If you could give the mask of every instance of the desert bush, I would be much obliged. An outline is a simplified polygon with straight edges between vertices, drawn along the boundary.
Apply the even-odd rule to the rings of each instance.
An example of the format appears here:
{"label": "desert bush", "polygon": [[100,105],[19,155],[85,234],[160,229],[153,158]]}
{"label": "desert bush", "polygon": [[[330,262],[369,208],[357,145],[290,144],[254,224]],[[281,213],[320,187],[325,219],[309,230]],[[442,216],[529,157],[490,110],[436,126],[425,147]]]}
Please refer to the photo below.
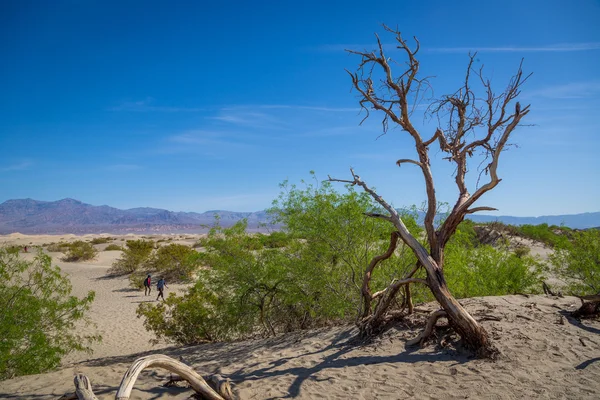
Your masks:
{"label": "desert bush", "polygon": [[69,247],[69,243],[63,242],[60,242],[56,243],[50,243],[47,247],[47,251],[52,252],[64,252],[68,251]]}
{"label": "desert bush", "polygon": [[89,243],[82,241],[76,241],[69,244],[65,256],[61,259],[66,262],[84,261],[93,259],[97,255],[98,251]]}
{"label": "desert bush", "polygon": [[155,245],[153,241],[139,240],[127,240],[126,247],[123,251],[123,253],[120,258],[115,261],[109,271],[109,273],[118,274],[129,274],[139,269],[140,267],[148,262],[150,258]]}
{"label": "desert bush", "polygon": [[187,282],[191,280],[193,274],[200,265],[200,259],[198,253],[188,246],[180,244],[171,243],[158,249],[153,256],[146,267],[147,270],[156,271],[163,277],[170,281],[180,281]]}
{"label": "desert bush", "polygon": [[600,294],[600,231],[595,229],[577,232],[572,232],[572,240],[554,253],[551,257],[551,261],[557,273],[569,283],[569,289],[573,294],[580,295]]}
{"label": "desert bush", "polygon": [[108,251],[123,251],[123,247],[120,246],[116,244],[110,244],[103,250]]}
{"label": "desert bush", "polygon": [[90,243],[94,245],[108,243],[114,239],[110,237],[99,237],[91,240]]}
{"label": "desert bush", "polygon": [[490,245],[474,245],[472,223],[462,223],[459,226],[455,234],[448,244],[445,253],[445,275],[448,286],[457,298],[463,298],[481,296],[491,296],[522,293],[536,293],[539,289],[539,284],[541,277],[541,264],[533,258],[523,254],[520,257],[506,247],[497,248]]}
{"label": "desert bush", "polygon": [[26,261],[20,258],[17,253],[0,248],[0,324],[0,379],[5,379],[20,375],[41,373],[58,366],[62,357],[74,351],[85,351],[93,341],[99,340],[99,336],[76,334],[75,323],[86,319],[85,315],[94,298],[94,292],[89,292],[83,299],[71,295],[71,283],[58,267],[53,267],[49,256],[39,252],[33,261]]}

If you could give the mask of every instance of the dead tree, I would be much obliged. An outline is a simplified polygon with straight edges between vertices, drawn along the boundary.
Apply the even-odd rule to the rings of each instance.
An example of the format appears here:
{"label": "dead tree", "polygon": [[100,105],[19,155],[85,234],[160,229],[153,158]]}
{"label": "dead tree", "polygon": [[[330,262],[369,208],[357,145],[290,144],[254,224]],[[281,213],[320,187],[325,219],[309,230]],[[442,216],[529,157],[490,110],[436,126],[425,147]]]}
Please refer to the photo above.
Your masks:
{"label": "dead tree", "polygon": [[[492,356],[496,351],[486,332],[449,292],[444,276],[444,249],[457,227],[467,214],[496,209],[483,206],[474,207],[475,202],[500,182],[497,171],[500,155],[506,148],[511,134],[529,112],[529,105],[522,108],[518,102],[513,104],[528,76],[523,76],[522,63],[504,91],[498,94],[494,93],[490,80],[483,78],[483,67],[474,70],[475,53],[470,56],[463,83],[457,91],[432,102],[427,111],[438,123],[434,133],[425,139],[410,121],[414,108],[422,99],[425,89],[429,87],[428,79],[418,76],[419,62],[416,57],[419,50],[419,43],[416,37],[414,49],[410,47],[399,31],[384,26],[385,30],[395,36],[397,47],[408,60],[398,76],[391,68],[399,65],[386,56],[383,45],[377,35],[378,50],[371,52],[346,50],[362,58],[356,72],[347,71],[351,77],[354,89],[359,93],[360,104],[368,119],[371,111],[382,113],[383,134],[387,133],[390,121],[413,138],[417,158],[397,160],[396,165],[412,164],[419,168],[424,178],[427,197],[427,208],[424,220],[428,249],[410,234],[398,212],[372,189],[351,168],[352,180],[330,179],[332,181],[343,182],[362,187],[387,211],[387,215],[379,214],[371,216],[389,221],[395,228],[387,253],[376,257],[367,268],[363,283],[363,307],[359,325],[363,333],[376,332],[386,320],[395,297],[401,288],[418,283],[428,287],[445,312],[435,313],[431,318],[436,320],[441,316],[445,316],[467,346],[483,357]],[[455,169],[454,178],[459,193],[458,198],[446,220],[439,228],[434,225],[437,203],[434,181],[430,165],[429,150],[435,143]],[[397,245],[399,238],[412,250],[418,259],[417,265],[401,279],[392,281],[383,291],[371,293],[369,285],[373,271],[380,261],[391,256]],[[483,156],[479,178],[485,173],[490,179],[470,193],[465,180],[468,170],[468,161],[475,155]],[[420,268],[425,268],[427,279],[414,278]],[[472,88],[478,84],[481,88],[483,97],[477,97]]]}

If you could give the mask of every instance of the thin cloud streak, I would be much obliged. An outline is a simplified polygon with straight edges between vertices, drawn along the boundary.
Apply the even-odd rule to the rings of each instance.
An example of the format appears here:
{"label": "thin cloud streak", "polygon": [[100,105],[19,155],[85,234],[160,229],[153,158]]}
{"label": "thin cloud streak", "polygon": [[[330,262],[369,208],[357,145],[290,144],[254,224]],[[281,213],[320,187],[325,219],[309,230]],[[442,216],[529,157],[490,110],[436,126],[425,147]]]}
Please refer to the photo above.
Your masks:
{"label": "thin cloud streak", "polygon": [[143,168],[139,165],[135,164],[113,164],[115,165],[110,165],[105,167],[105,169],[110,171],[121,172],[139,170]]}
{"label": "thin cloud streak", "polygon": [[0,167],[0,172],[20,171],[29,169],[29,167],[34,164],[31,161],[27,160],[23,160],[23,161],[3,167]]}
{"label": "thin cloud streak", "polygon": [[153,105],[154,99],[149,97],[143,100],[137,101],[129,101],[123,102],[116,106],[109,108],[109,111],[143,112],[198,112],[207,111],[207,108],[197,107],[181,107],[161,106],[157,106]]}

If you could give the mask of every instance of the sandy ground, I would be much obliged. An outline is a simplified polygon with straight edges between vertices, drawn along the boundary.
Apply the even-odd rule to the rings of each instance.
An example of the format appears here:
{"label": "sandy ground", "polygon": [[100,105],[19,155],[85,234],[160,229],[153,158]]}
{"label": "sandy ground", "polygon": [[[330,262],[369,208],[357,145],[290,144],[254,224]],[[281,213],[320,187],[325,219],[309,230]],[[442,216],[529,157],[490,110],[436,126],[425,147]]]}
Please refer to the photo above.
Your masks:
{"label": "sandy ground", "polygon": [[[578,308],[579,300],[571,297],[557,298],[542,296],[511,296],[468,299],[462,302],[475,318],[481,321],[502,353],[498,361],[473,360],[443,329],[438,332],[438,339],[421,348],[406,348],[406,340],[417,336],[419,328],[401,324],[370,344],[357,344],[353,339],[355,332],[351,325],[284,335],[268,339],[187,347],[170,346],[164,343],[154,347],[147,343],[152,336],[143,329],[142,321],[135,317],[135,309],[140,302],[149,300],[142,293],[130,290],[125,279],[105,279],[105,271],[120,252],[102,252],[96,261],[83,264],[58,263],[72,278],[76,293],[82,294],[89,289],[96,289],[97,296],[91,314],[105,340],[94,347],[94,355],[70,355],[58,371],[39,375],[26,376],[0,382],[0,399],[55,399],[74,390],[73,375],[84,372],[90,379],[99,399],[113,398],[125,371],[136,357],[153,353],[163,353],[191,365],[202,375],[218,372],[230,378],[240,399],[402,399],[598,399],[600,391],[600,321],[579,322],[566,316],[566,311]],[[131,396],[138,399],[187,399],[194,392],[187,388],[168,388],[160,386],[169,378],[169,373],[158,368],[142,372]],[[434,304],[418,307],[425,314],[434,309]]]}

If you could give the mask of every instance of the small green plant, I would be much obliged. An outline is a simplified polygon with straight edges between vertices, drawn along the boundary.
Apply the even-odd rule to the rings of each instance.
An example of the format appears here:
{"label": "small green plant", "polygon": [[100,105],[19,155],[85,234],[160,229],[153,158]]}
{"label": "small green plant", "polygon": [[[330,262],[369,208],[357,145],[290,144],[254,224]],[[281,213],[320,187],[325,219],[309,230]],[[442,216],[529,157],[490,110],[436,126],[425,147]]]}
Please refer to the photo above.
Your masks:
{"label": "small green plant", "polygon": [[97,255],[98,251],[89,243],[82,241],[75,241],[69,245],[64,257],[61,259],[66,262],[85,261],[93,259]]}
{"label": "small green plant", "polygon": [[72,287],[69,280],[58,267],[52,266],[50,257],[40,251],[33,261],[22,260],[13,250],[0,248],[0,325],[0,380],[27,374],[38,374],[52,369],[58,366],[62,357],[74,351],[90,351],[90,344],[101,339],[96,335],[80,335],[75,328],[76,323],[87,320],[85,316],[94,298],[94,292],[89,292],[83,299],[71,295]]}
{"label": "small green plant", "polygon": [[122,251],[124,250],[123,247],[122,247],[118,245],[113,243],[114,244],[110,244],[103,250],[108,251]]}
{"label": "small green plant", "polygon": [[527,246],[523,245],[519,245],[515,247],[514,252],[514,253],[517,257],[522,258],[530,254],[530,248]]}

